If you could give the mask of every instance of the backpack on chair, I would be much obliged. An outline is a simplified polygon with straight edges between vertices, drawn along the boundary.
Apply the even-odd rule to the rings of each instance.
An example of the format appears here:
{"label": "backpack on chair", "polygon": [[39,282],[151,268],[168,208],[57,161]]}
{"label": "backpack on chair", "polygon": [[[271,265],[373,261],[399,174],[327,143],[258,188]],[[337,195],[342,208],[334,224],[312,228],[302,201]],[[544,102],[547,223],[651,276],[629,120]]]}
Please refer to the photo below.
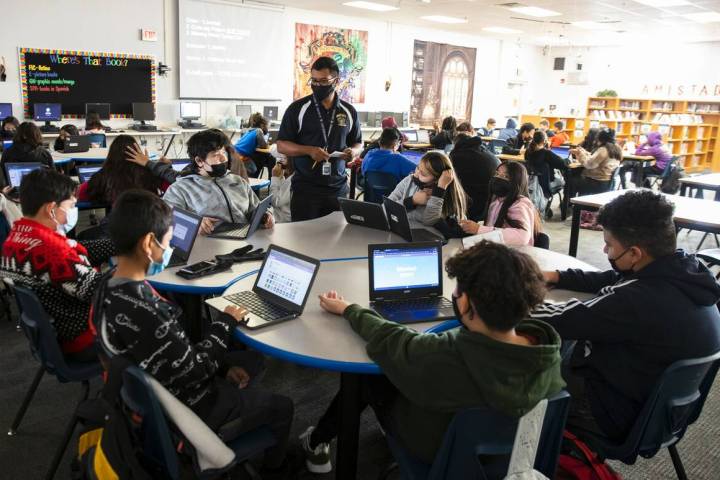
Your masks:
{"label": "backpack on chair", "polygon": [[594,452],[582,441],[573,434],[566,430],[563,434],[564,440],[555,477],[556,480],[622,480],[622,477],[603,461],[599,458],[598,454]]}
{"label": "backpack on chair", "polygon": [[681,167],[677,166],[671,170],[667,176],[662,179],[660,186],[660,191],[667,194],[677,194],[680,189],[680,179],[685,177],[684,171]]}

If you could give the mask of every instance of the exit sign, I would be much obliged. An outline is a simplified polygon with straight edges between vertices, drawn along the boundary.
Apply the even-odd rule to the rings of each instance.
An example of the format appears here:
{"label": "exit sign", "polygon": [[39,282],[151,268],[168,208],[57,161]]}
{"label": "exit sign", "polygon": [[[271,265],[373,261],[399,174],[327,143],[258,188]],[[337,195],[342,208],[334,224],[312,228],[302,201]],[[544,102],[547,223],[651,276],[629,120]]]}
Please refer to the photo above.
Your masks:
{"label": "exit sign", "polygon": [[157,33],[155,30],[141,29],[141,39],[142,41],[153,42],[157,42]]}

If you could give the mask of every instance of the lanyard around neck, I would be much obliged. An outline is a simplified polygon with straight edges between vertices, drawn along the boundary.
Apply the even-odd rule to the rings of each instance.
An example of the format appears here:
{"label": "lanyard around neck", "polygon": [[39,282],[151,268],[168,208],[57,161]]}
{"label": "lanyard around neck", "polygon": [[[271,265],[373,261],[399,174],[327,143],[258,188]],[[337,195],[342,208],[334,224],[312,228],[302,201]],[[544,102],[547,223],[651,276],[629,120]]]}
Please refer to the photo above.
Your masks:
{"label": "lanyard around neck", "polygon": [[330,123],[329,128],[326,128],[324,118],[320,109],[319,103],[314,95],[312,97],[315,108],[321,128],[321,130],[325,144],[324,148],[327,151],[329,147],[329,139],[333,129],[335,121],[335,115],[337,108],[337,97],[335,100],[335,104],[331,113],[330,119]]}

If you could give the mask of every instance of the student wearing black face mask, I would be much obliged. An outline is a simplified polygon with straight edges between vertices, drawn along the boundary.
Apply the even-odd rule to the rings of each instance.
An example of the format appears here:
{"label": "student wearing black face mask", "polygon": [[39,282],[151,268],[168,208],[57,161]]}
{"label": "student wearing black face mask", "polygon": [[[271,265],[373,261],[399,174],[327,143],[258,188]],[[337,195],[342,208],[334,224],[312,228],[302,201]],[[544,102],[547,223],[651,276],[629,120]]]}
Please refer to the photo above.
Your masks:
{"label": "student wearing black face mask", "polygon": [[618,441],[624,440],[663,371],[671,364],[679,360],[710,355],[720,350],[720,316],[716,305],[720,298],[720,287],[706,267],[694,257],[676,249],[676,234],[673,219],[674,207],[663,196],[646,190],[628,192],[609,203],[600,211],[597,220],[603,227],[606,253],[613,269],[603,272],[591,272],[576,270],[545,272],[546,282],[559,288],[597,294],[595,298],[582,302],[577,300],[537,308],[530,316],[550,323],[564,340],[578,341],[562,371],[572,399],[566,428],[572,431],[590,431]]}
{"label": "student wearing black face mask", "polygon": [[359,156],[362,150],[362,140],[360,126],[355,108],[349,103],[340,99],[336,89],[339,83],[339,68],[336,62],[328,57],[320,57],[313,63],[309,82],[313,93],[294,102],[285,110],[278,136],[278,152],[288,157],[295,167],[292,183],[293,197],[291,203],[291,213],[293,221],[308,220],[324,216],[340,209],[337,198],[346,196],[348,191],[346,168],[346,163]]}
{"label": "student wearing black face mask", "polygon": [[[179,178],[167,190],[163,198],[169,205],[179,207],[203,216],[201,232],[209,235],[219,221],[241,224],[248,222],[258,204],[259,200],[247,181],[238,175],[229,172],[228,163],[228,139],[220,130],[212,129],[196,133],[187,141],[187,150],[192,162],[193,173]],[[263,220],[263,228],[273,228],[275,218],[268,212]]]}
{"label": "student wearing black face mask", "polygon": [[469,219],[460,223],[464,232],[470,235],[488,233],[495,230],[500,231],[505,244],[518,246],[523,245],[533,245],[535,236],[542,228],[537,210],[530,200],[528,190],[528,172],[522,164],[515,162],[508,162],[500,165],[489,184],[490,196],[485,215],[484,226]]}

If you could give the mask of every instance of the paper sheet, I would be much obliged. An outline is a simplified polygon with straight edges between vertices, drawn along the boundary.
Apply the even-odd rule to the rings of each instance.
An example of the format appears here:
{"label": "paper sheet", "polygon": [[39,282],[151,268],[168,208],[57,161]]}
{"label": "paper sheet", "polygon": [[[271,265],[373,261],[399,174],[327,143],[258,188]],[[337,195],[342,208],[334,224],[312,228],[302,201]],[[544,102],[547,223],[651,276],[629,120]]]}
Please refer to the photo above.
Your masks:
{"label": "paper sheet", "polygon": [[547,407],[547,400],[543,399],[529,412],[520,418],[515,438],[506,480],[531,480],[545,479],[546,477],[533,469],[543,423]]}
{"label": "paper sheet", "polygon": [[504,244],[504,240],[502,234],[500,230],[495,230],[485,233],[478,234],[468,237],[464,237],[462,240],[463,248],[468,249],[475,245],[483,240],[487,240],[492,242]]}

